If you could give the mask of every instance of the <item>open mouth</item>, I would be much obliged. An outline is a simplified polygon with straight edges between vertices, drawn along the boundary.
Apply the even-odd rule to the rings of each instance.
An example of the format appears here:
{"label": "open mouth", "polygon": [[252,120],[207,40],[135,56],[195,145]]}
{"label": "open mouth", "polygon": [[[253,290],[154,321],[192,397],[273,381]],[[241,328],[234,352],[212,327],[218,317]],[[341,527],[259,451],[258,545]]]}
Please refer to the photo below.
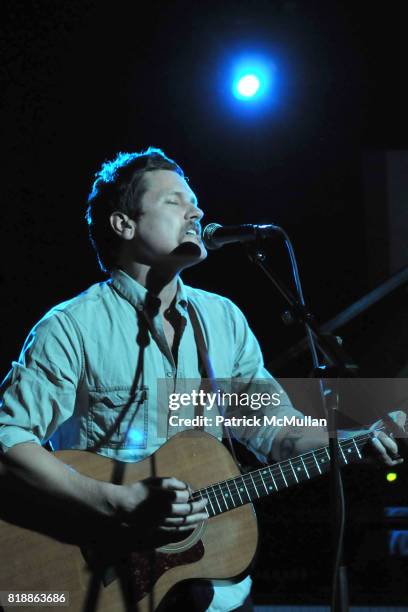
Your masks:
{"label": "open mouth", "polygon": [[186,236],[190,236],[200,239],[200,233],[199,229],[189,228],[185,233]]}

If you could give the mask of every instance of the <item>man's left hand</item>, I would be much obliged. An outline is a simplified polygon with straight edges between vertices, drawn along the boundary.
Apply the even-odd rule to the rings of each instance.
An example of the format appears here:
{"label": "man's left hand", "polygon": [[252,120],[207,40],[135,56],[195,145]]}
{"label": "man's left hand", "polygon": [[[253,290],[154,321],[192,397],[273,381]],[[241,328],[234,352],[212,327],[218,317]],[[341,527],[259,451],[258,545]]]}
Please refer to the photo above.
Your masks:
{"label": "man's left hand", "polygon": [[[403,462],[403,458],[399,457],[398,450],[398,446],[393,433],[387,434],[385,431],[377,429],[378,425],[383,423],[380,421],[371,428],[374,432],[374,436],[372,439],[372,445],[374,448],[376,453],[386,465],[391,466],[398,465]],[[404,430],[407,416],[403,411],[397,411],[389,414],[390,416],[395,423]]]}

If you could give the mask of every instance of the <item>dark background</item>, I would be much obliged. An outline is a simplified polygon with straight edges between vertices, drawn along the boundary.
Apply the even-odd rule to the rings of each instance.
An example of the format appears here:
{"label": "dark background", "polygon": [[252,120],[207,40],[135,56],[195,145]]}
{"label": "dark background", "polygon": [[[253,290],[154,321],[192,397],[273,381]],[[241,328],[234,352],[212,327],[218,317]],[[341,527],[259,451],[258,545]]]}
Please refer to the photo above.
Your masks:
{"label": "dark background", "polygon": [[[366,151],[408,150],[406,67],[406,23],[403,2],[267,1],[169,2],[25,1],[1,2],[2,42],[1,73],[4,86],[2,123],[1,244],[2,333],[1,370],[5,375],[31,327],[50,307],[103,278],[86,236],[85,203],[95,171],[118,151],[138,151],[150,145],[159,146],[185,169],[208,220],[228,224],[269,222],[283,225],[293,240],[308,301],[321,322],[330,318],[385,279],[370,269],[370,254],[378,246],[367,241],[363,162]],[[258,270],[253,268],[238,245],[211,254],[205,263],[183,275],[187,282],[230,297],[244,310],[261,343],[267,363],[303,335],[280,322],[283,305]],[[373,315],[360,317],[346,335],[348,349],[363,360],[369,352],[368,372],[380,374],[386,353],[388,368],[382,375],[395,375],[405,363],[406,291]],[[271,101],[256,108],[238,105],[230,96],[229,69],[235,56],[252,49],[270,56],[276,65],[277,85]],[[370,476],[363,496],[372,507],[368,491],[377,490],[377,510],[387,503],[404,503],[402,489],[388,490],[381,470]],[[271,244],[272,262],[283,278],[289,278],[286,253],[279,243]],[[323,484],[306,493],[306,504],[286,504],[300,508],[313,507],[313,500],[326,495]],[[299,534],[283,546],[288,566],[294,563],[287,550],[301,541]],[[385,589],[391,601],[402,597],[402,586]],[[259,593],[270,582],[258,574]],[[290,514],[292,528],[302,521]],[[391,348],[398,342],[398,355],[394,358]],[[317,549],[309,538],[304,547]]]}
{"label": "dark background", "polygon": [[[222,223],[271,222],[283,225],[293,239],[308,301],[322,322],[371,289],[367,252],[378,248],[366,242],[362,163],[365,150],[405,149],[408,145],[405,76],[405,22],[402,2],[385,5],[339,2],[236,2],[117,2],[39,0],[26,2],[2,2],[2,76],[4,80],[2,154],[2,239],[1,278],[8,338],[1,364],[4,370],[32,325],[47,308],[102,278],[88,240],[84,219],[85,203],[93,177],[103,161],[112,158],[118,150],[133,151],[152,145],[160,147],[184,167],[208,220]],[[267,362],[293,339],[280,323],[281,302],[236,245],[211,255],[205,263],[185,274],[186,281],[233,298],[243,309],[263,345]],[[276,66],[277,84],[271,100],[259,108],[238,104],[230,96],[230,68],[234,59],[249,49],[271,57]],[[287,278],[286,254],[278,242],[271,247],[275,266]]]}

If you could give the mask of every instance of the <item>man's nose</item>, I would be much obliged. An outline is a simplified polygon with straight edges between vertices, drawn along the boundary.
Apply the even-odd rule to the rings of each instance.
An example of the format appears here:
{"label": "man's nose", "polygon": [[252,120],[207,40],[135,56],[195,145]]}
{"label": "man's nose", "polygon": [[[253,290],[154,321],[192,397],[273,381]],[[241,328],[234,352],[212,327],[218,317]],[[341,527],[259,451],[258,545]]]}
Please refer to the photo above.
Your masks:
{"label": "man's nose", "polygon": [[190,219],[200,220],[204,217],[204,213],[199,207],[192,205],[191,205],[189,210],[187,212],[187,217]]}

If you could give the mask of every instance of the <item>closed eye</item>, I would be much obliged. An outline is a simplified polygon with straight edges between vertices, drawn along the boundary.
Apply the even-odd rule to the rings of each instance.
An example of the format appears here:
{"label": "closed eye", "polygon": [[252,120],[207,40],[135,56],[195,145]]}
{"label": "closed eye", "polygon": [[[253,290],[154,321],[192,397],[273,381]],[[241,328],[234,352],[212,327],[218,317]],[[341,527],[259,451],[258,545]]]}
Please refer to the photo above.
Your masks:
{"label": "closed eye", "polygon": [[175,205],[177,205],[180,203],[176,201],[167,201],[167,203]]}

